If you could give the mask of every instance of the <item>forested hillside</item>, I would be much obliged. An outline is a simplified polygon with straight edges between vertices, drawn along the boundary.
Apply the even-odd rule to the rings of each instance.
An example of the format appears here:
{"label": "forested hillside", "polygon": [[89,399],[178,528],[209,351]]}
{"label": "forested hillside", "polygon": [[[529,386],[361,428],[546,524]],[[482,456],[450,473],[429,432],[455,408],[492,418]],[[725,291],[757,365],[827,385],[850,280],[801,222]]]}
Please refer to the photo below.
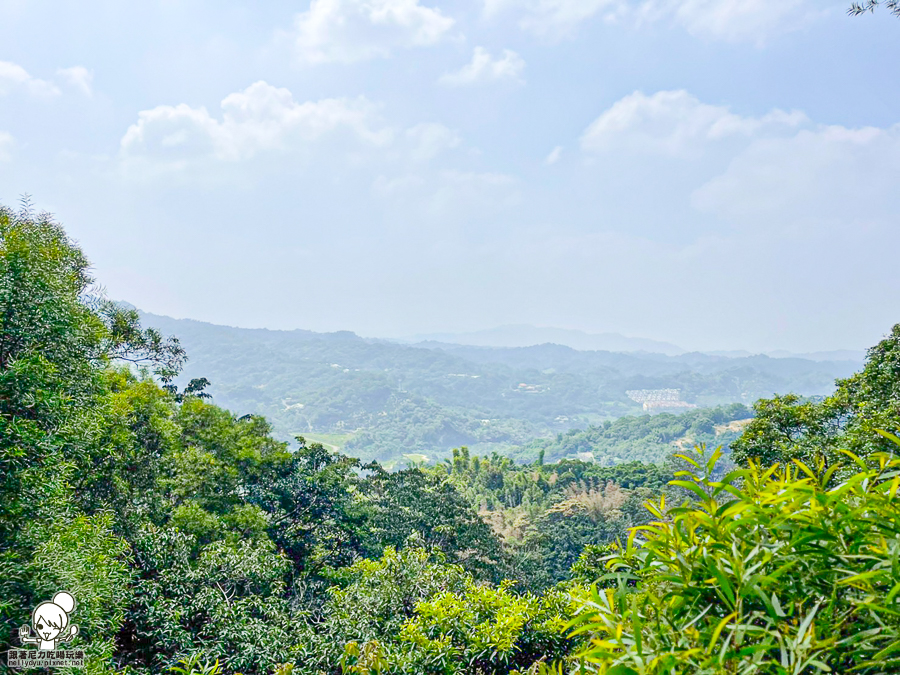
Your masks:
{"label": "forested hillside", "polygon": [[[404,454],[422,454],[432,460],[447,456],[451,448],[465,445],[478,454],[513,453],[527,459],[532,453],[516,449],[538,437],[547,437],[627,415],[641,415],[642,407],[626,395],[629,390],[679,388],[682,401],[703,407],[735,403],[752,404],[755,399],[786,391],[805,396],[830,394],[835,378],[849,375],[859,365],[852,362],[759,357],[731,358],[692,354],[673,357],[642,353],[582,352],[556,345],[506,349],[424,343],[413,346],[361,338],[349,332],[322,334],[305,331],[276,331],[240,329],[142,314],[142,322],[179,338],[191,357],[177,383],[204,376],[212,382],[208,390],[224,407],[267,416],[279,438],[287,440],[298,433],[317,438],[363,459],[396,460]],[[646,452],[631,455],[623,445],[608,451],[622,461],[649,457]],[[657,460],[667,453],[668,443],[650,453]],[[566,455],[550,449],[548,458]]]}
{"label": "forested hillside", "polygon": [[530,461],[539,456],[549,460],[571,457],[610,466],[624,461],[663,462],[674,452],[685,450],[696,445],[721,446],[727,452],[732,442],[737,439],[752,416],[752,411],[741,403],[732,405],[708,409],[698,409],[676,415],[665,413],[657,415],[627,416],[582,430],[578,429],[558,434],[553,439],[538,439],[514,451],[510,456],[521,460]]}
{"label": "forested hillside", "polygon": [[[215,406],[199,377],[180,387],[173,383],[188,356],[177,339],[140,326],[138,314],[97,296],[84,254],[49,217],[0,208],[0,633],[18,653],[30,654],[38,630],[87,655],[82,672],[94,674],[276,675],[442,675],[737,673],[889,673],[900,668],[900,509],[898,505],[900,426],[900,324],[869,352],[865,366],[820,402],[784,396],[758,402],[733,455],[736,469],[713,449],[686,449],[663,464],[545,461],[548,448],[580,440],[615,448],[631,433],[714,435],[747,413],[739,405],[681,416],[631,418],[535,446],[537,458],[525,466],[498,454],[482,458],[461,447],[435,466],[391,472],[299,438],[295,449],[275,438],[265,418]],[[78,602],[46,627],[33,609],[64,589]]]}

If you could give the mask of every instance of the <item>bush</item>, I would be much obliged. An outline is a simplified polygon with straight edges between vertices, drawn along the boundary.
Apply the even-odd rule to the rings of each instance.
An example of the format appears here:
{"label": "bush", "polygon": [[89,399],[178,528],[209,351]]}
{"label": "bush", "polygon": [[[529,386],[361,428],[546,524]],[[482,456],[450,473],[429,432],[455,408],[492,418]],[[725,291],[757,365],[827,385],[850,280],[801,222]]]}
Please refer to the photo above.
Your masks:
{"label": "bush", "polygon": [[275,551],[271,542],[237,541],[216,541],[202,548],[195,558],[196,538],[174,528],[158,529],[148,525],[136,544],[136,560],[143,575],[137,585],[135,600],[120,638],[130,665],[140,670],[157,672],[181,659],[191,658],[219,659],[228,670],[249,673],[267,672],[271,663],[285,661],[289,650],[298,641],[288,603],[283,599],[288,562]]}
{"label": "bush", "polygon": [[72,621],[80,629],[73,645],[86,651],[86,672],[103,671],[115,652],[115,636],[123,624],[125,611],[132,598],[131,582],[133,574],[129,566],[130,552],[127,543],[112,532],[112,516],[106,512],[91,516],[61,517],[55,522],[35,526],[37,539],[34,556],[26,568],[27,575],[33,580],[34,596],[37,602],[48,600],[57,592],[64,589],[78,599]]}
{"label": "bush", "polygon": [[607,576],[583,597],[583,606],[573,621],[574,634],[587,638],[577,656],[589,671],[611,675],[762,673],[852,672],[870,674],[900,670],[900,532],[900,461],[887,454],[872,455],[865,461],[848,454],[856,472],[837,481],[835,468],[809,467],[800,462],[764,469],[752,464],[717,481],[711,479],[718,452],[709,457],[684,457],[694,468],[681,473],[675,483],[693,493],[697,501],[666,511],[665,501],[646,504],[658,521],[633,529],[626,546],[606,559]]}
{"label": "bush", "polygon": [[[463,590],[471,577],[462,567],[446,563],[442,553],[414,545],[409,545],[400,552],[388,546],[380,560],[361,559],[340,573],[342,583],[329,589],[329,598],[323,609],[324,622],[310,626],[308,635],[295,654],[299,662],[329,672],[335,672],[346,645],[352,643],[383,642],[393,639],[400,631],[405,621],[412,617],[418,602],[433,597],[442,592]],[[422,543],[414,538],[411,544]]]}
{"label": "bush", "polygon": [[539,660],[558,658],[566,653],[569,642],[565,635],[565,617],[569,610],[570,599],[564,593],[550,592],[540,596],[528,593],[517,595],[511,592],[512,582],[507,581],[497,587],[469,583],[464,592],[446,592],[417,605],[415,617],[406,622],[399,637],[401,643],[408,643],[412,648],[408,666],[403,672],[416,673],[479,674],[508,673],[515,669],[530,667]]}

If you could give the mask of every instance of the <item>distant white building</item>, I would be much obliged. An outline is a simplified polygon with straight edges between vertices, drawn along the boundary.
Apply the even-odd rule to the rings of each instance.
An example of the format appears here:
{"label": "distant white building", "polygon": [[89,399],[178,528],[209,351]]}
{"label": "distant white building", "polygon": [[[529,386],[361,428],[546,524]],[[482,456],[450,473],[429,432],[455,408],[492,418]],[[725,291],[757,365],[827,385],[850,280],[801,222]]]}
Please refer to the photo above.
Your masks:
{"label": "distant white building", "polygon": [[680,396],[680,389],[673,389],[636,390],[632,390],[626,391],[626,395],[635,402],[641,403],[644,411],[649,413],[670,412],[681,412],[687,409],[696,408],[696,404],[691,404],[682,400]]}

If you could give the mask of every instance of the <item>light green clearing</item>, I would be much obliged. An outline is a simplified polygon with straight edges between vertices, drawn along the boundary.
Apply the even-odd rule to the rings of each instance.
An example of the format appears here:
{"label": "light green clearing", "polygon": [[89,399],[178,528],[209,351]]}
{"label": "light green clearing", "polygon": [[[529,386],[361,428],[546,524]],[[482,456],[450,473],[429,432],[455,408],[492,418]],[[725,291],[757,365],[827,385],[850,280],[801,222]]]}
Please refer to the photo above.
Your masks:
{"label": "light green clearing", "polygon": [[294,435],[301,435],[307,442],[314,443],[319,443],[328,448],[336,452],[340,451],[343,446],[353,437],[353,434],[337,434],[298,432]]}
{"label": "light green clearing", "polygon": [[412,453],[408,454],[403,454],[402,459],[396,458],[385,461],[379,462],[386,471],[396,471],[417,464],[427,463],[429,459],[427,455],[416,453]]}

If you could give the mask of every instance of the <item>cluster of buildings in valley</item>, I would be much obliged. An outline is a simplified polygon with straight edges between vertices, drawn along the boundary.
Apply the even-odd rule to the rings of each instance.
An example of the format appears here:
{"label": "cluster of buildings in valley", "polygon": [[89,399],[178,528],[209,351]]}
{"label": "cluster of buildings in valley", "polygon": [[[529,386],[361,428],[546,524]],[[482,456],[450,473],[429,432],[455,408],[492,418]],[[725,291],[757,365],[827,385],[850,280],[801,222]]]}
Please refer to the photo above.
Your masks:
{"label": "cluster of buildings in valley", "polygon": [[517,391],[527,393],[538,393],[542,392],[545,388],[541,385],[537,384],[520,383],[517,388]]}
{"label": "cluster of buildings in valley", "polygon": [[652,414],[655,413],[667,412],[678,413],[697,406],[682,400],[680,396],[680,389],[644,389],[642,390],[632,390],[626,391],[626,395],[632,400],[642,405],[644,411]]}

